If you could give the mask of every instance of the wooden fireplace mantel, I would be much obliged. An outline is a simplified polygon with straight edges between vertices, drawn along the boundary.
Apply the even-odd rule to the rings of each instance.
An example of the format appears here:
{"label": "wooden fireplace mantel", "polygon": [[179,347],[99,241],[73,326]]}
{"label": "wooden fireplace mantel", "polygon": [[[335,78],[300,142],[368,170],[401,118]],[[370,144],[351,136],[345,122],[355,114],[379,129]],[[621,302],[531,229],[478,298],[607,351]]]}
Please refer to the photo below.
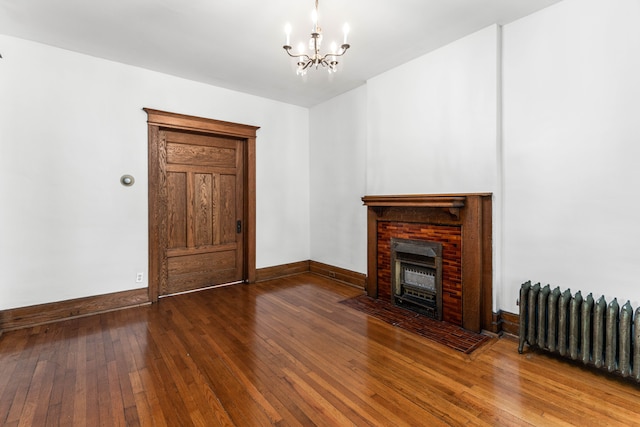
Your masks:
{"label": "wooden fireplace mantel", "polygon": [[384,195],[368,195],[361,198],[368,209],[367,230],[367,269],[366,290],[368,295],[374,298],[378,298],[378,221],[385,221],[452,226],[460,226],[462,233],[462,326],[466,329],[478,332],[492,329],[492,193],[469,193],[465,194]]}
{"label": "wooden fireplace mantel", "polygon": [[362,199],[365,205],[373,207],[375,206],[390,207],[406,206],[413,207],[432,207],[455,208],[459,208],[464,206],[466,198],[464,195],[373,195],[371,196],[364,196]]}

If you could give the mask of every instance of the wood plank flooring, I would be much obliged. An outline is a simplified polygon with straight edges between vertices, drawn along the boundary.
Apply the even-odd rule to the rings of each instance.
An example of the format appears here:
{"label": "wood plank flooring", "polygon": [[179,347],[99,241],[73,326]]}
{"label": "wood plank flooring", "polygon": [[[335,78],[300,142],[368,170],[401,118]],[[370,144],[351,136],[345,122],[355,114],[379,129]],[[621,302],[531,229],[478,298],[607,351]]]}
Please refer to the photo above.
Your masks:
{"label": "wood plank flooring", "polygon": [[640,425],[640,386],[607,377],[542,354],[518,354],[515,339],[494,339],[469,356],[392,326],[338,302],[361,291],[309,273],[252,285],[237,285],[163,299],[157,304],[5,333],[0,339],[0,424],[7,426],[113,426],[118,425],[197,426],[352,426],[427,426],[450,425],[520,426],[577,425]]}

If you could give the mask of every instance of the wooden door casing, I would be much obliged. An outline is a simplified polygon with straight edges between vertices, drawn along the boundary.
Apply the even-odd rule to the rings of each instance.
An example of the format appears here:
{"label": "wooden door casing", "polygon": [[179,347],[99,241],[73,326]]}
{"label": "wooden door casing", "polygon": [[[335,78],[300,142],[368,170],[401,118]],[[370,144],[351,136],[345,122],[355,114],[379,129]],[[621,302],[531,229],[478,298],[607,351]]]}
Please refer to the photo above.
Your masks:
{"label": "wooden door casing", "polygon": [[[224,283],[242,281],[251,283],[255,281],[255,143],[257,127],[165,112],[144,108],[148,115],[149,145],[149,300],[155,302],[159,296]],[[237,220],[241,221],[241,233],[237,232]]]}

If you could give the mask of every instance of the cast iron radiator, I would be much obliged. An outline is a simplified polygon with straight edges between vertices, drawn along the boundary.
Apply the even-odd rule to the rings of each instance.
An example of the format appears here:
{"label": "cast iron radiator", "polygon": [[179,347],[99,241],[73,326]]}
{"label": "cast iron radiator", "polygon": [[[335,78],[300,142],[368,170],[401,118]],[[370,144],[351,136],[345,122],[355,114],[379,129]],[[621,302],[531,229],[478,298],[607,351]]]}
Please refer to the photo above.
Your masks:
{"label": "cast iron radiator", "polygon": [[584,299],[579,291],[573,296],[568,288],[562,293],[558,287],[551,290],[549,285],[542,287],[538,284],[532,285],[529,281],[521,285],[520,294],[519,354],[523,352],[525,342],[532,348],[545,350],[584,364],[640,382],[640,307],[634,312],[629,300],[621,309],[615,297],[608,305],[603,295],[595,303],[591,293]]}

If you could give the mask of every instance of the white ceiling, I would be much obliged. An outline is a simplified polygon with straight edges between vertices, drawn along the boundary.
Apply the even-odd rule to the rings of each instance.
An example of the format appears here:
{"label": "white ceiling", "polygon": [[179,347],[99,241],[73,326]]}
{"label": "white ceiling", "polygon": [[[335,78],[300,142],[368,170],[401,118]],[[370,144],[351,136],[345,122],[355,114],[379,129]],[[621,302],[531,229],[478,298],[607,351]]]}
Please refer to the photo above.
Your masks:
{"label": "white ceiling", "polygon": [[349,36],[350,49],[341,62],[341,70],[330,77],[325,70],[310,70],[305,79],[295,75],[295,67],[282,48],[285,42],[284,27],[288,21],[292,26],[291,43],[296,49],[298,42],[307,40],[311,29],[310,13],[314,5],[313,0],[0,0],[0,33],[227,88],[307,107],[317,104],[356,87],[372,77],[492,24],[504,24],[556,3],[561,0],[319,0],[319,23],[322,27],[326,46],[334,39],[339,45],[342,40],[342,24],[347,21],[351,29]]}

